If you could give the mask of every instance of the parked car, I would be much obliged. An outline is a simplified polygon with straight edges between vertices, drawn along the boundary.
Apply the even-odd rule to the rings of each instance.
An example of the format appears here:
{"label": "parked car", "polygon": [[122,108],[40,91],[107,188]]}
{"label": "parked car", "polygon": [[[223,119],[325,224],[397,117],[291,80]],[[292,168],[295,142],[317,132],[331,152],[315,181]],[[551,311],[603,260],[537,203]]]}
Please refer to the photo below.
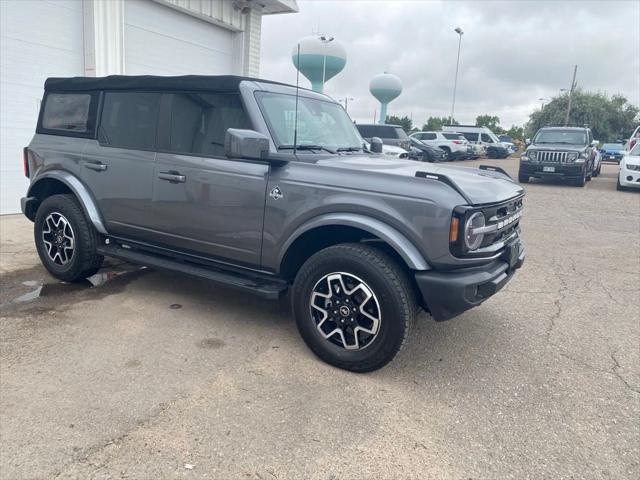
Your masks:
{"label": "parked car", "polygon": [[446,161],[446,155],[444,151],[436,147],[424,143],[418,140],[414,137],[410,137],[411,145],[411,151],[409,154],[409,159],[430,162]]}
{"label": "parked car", "polygon": [[593,173],[596,149],[590,129],[575,127],[546,127],[539,130],[526,150],[521,156],[519,171],[519,182],[524,183],[529,181],[530,177],[543,178],[560,178],[567,179],[577,186],[583,187],[586,181],[591,180]]}
{"label": "parked car", "polygon": [[597,148],[598,142],[596,139],[594,142],[594,163],[593,168],[592,177],[597,177],[601,174],[602,162],[602,157],[599,149]]}
{"label": "parked car", "polygon": [[464,160],[468,155],[468,142],[460,139],[458,134],[447,132],[415,132],[410,136],[425,144],[439,148],[445,152],[447,160]]}
{"label": "parked car", "polygon": [[457,132],[463,135],[469,142],[482,145],[486,151],[486,155],[490,158],[505,158],[509,156],[511,152],[507,146],[502,144],[496,135],[491,130],[486,127],[480,127],[469,125],[446,125],[441,128],[446,132]]}
{"label": "parked car", "polygon": [[499,135],[498,138],[502,144],[508,148],[511,153],[513,153],[517,152],[518,148],[515,143],[512,137],[511,137],[507,135]]}
{"label": "parked car", "polygon": [[612,162],[619,163],[622,159],[625,148],[622,144],[618,143],[605,143],[600,150],[602,161]]}
{"label": "parked car", "polygon": [[636,127],[636,128],[628,140],[626,141],[625,146],[625,150],[627,151],[631,151],[637,143],[640,143],[640,125]]}
{"label": "parked car", "polygon": [[624,190],[629,188],[640,189],[640,142],[637,142],[634,147],[630,152],[625,152],[622,160],[620,163],[617,185],[617,190]]}
{"label": "parked car", "polygon": [[24,151],[24,168],[31,185],[21,203],[24,214],[33,221],[36,249],[44,266],[54,277],[67,282],[80,281],[98,271],[105,256],[191,275],[274,300],[290,291],[294,316],[302,338],[317,356],[338,368],[362,372],[381,368],[397,354],[420,307],[427,309],[435,320],[446,320],[480,304],[501,289],[525,260],[519,227],[525,190],[497,168],[462,169],[392,158],[363,149],[362,137],[341,105],[326,95],[273,82],[233,76],[138,77],[114,76],[99,78],[48,78],[35,135]]}
{"label": "parked car", "polygon": [[408,151],[410,148],[410,142],[407,135],[402,126],[387,124],[357,124],[356,126],[361,135],[366,141],[370,141],[372,137],[377,137],[382,140],[384,145],[393,145],[403,148]]}
{"label": "parked car", "polygon": [[382,149],[382,153],[387,156],[403,159],[409,158],[409,153],[406,149],[393,145],[387,145],[383,144]]}

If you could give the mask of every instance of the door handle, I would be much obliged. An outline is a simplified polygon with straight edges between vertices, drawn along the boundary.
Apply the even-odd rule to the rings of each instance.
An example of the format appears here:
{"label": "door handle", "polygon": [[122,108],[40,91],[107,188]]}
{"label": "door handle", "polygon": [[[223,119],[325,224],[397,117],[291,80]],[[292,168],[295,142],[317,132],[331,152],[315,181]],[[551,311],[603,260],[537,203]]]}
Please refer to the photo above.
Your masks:
{"label": "door handle", "polygon": [[158,174],[158,178],[162,180],[168,181],[171,183],[182,183],[186,182],[186,176],[179,174],[179,172],[169,171],[171,172],[161,172]]}
{"label": "door handle", "polygon": [[107,166],[106,164],[98,163],[85,163],[84,166],[89,169],[96,171],[105,171],[107,170]]}

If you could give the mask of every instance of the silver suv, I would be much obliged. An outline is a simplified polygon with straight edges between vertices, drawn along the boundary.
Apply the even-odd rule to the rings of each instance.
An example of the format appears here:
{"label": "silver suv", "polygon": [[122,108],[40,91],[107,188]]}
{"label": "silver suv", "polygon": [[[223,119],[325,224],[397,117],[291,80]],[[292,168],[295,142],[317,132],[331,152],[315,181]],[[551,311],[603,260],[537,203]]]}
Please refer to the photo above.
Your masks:
{"label": "silver suv", "polygon": [[500,170],[445,167],[386,157],[368,150],[353,123],[341,106],[325,95],[273,82],[233,76],[137,77],[114,76],[103,78],[48,78],[35,136],[25,151],[25,171],[31,182],[22,204],[23,213],[34,222],[36,248],[45,267],[55,277],[73,283],[97,272],[106,256],[191,275],[275,300],[289,292],[296,323],[305,342],[321,359],[341,368],[360,372],[378,369],[390,361],[402,347],[419,307],[428,310],[436,320],[446,320],[486,300],[506,284],[525,259],[519,233],[524,190]]}
{"label": "silver suv", "polygon": [[445,152],[447,160],[462,160],[467,158],[473,154],[473,150],[469,148],[469,142],[458,133],[452,132],[436,132],[422,131],[413,133],[411,136],[425,144],[439,148]]}

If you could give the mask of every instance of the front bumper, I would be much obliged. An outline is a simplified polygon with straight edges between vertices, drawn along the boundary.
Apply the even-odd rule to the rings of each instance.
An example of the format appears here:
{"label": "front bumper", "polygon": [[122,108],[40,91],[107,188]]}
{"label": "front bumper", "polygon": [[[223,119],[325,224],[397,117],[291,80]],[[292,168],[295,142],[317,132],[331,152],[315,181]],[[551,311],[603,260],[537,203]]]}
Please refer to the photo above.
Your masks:
{"label": "front bumper", "polygon": [[[549,163],[532,162],[520,161],[520,174],[536,177],[547,177],[551,178],[556,177],[565,177],[578,178],[582,177],[585,167],[585,163],[577,164]],[[550,169],[551,167],[555,171],[544,171]]]}
{"label": "front bumper", "polygon": [[640,171],[636,170],[632,170],[625,168],[620,170],[619,175],[619,182],[621,186],[625,187],[640,188]]}
{"label": "front bumper", "polygon": [[450,319],[469,309],[479,305],[502,288],[512,277],[516,270],[523,265],[525,257],[525,250],[519,241],[508,246],[500,258],[486,265],[447,272],[427,271],[416,273],[415,278],[422,297],[423,303],[436,321],[442,321]]}

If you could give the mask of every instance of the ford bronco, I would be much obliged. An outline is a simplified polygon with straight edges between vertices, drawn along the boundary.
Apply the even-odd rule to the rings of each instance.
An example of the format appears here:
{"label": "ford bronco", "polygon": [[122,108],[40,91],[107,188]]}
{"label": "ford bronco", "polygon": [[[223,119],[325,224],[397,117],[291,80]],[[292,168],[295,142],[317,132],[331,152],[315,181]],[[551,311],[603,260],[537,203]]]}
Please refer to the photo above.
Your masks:
{"label": "ford bronco", "polygon": [[105,256],[192,275],[274,300],[288,293],[301,336],[314,353],[330,364],[353,371],[371,371],[386,365],[402,347],[420,306],[439,321],[449,319],[483,302],[506,284],[525,259],[519,229],[525,191],[500,169],[449,167],[390,158],[374,152],[375,138],[369,148],[342,107],[328,96],[275,82],[234,76],[131,77],[115,76],[100,78],[48,78],[35,135],[24,152],[24,169],[31,182],[21,207],[25,215],[34,222],[35,244],[42,263],[54,277],[72,283],[98,272]]}

